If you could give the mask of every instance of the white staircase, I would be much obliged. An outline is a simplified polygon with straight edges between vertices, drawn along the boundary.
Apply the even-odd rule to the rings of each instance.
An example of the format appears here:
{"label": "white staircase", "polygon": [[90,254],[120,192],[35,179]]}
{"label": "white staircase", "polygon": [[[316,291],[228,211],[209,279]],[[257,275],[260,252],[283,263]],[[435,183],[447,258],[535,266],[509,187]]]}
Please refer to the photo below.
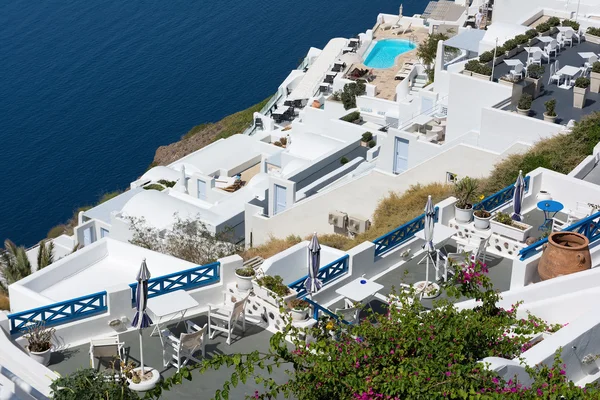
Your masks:
{"label": "white staircase", "polygon": [[428,79],[427,75],[423,74],[418,74],[415,78],[412,85],[410,90],[410,94],[413,95],[415,94],[428,83]]}

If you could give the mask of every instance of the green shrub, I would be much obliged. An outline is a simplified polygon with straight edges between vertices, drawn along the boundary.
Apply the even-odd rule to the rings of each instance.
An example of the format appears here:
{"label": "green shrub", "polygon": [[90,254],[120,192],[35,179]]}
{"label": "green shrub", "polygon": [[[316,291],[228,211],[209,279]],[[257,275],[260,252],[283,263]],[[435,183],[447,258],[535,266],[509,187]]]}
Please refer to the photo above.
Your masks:
{"label": "green shrub", "polygon": [[368,147],[370,148],[374,148],[376,145],[376,141],[374,140],[370,140],[368,143]]}
{"label": "green shrub", "polygon": [[475,195],[478,189],[479,185],[478,179],[472,178],[467,176],[462,179],[456,182],[453,187],[454,191],[454,195],[457,199],[456,206],[461,209],[468,209],[472,208],[473,201],[475,200]]}
{"label": "green shrub", "polygon": [[488,51],[481,53],[479,57],[479,61],[482,63],[487,63],[493,60],[493,55],[494,57],[493,51]]}
{"label": "green shrub", "polygon": [[343,91],[339,90],[335,92],[331,95],[331,100],[337,101],[341,101],[341,98],[342,92]]}
{"label": "green shrub", "polygon": [[340,163],[343,165],[347,164],[349,162],[348,158],[346,158],[345,156],[340,159]]}
{"label": "green shrub", "polygon": [[554,99],[550,99],[552,100],[549,100],[544,103],[546,110],[546,115],[551,116],[556,116],[555,108],[556,104],[556,100]]}
{"label": "green shrub", "polygon": [[579,31],[580,25],[578,22],[566,19],[562,21],[562,26],[568,27],[569,26],[573,28],[576,32]]}
{"label": "green shrub", "polygon": [[516,48],[518,43],[517,42],[517,41],[513,39],[509,39],[508,41],[507,39],[503,45],[505,52],[507,52]]}
{"label": "green shrub", "polygon": [[264,287],[270,290],[276,294],[283,297],[290,294],[290,290],[283,282],[283,278],[278,275],[273,276],[265,275],[255,280],[259,286]]}
{"label": "green shrub", "polygon": [[590,79],[585,77],[578,77],[575,82],[575,86],[579,88],[585,88],[589,87],[590,83]]}
{"label": "green shrub", "polygon": [[89,368],[80,370],[68,375],[62,376],[53,381],[50,386],[53,400],[72,400],[95,399],[135,400],[140,398],[129,386],[126,379],[120,376],[118,377],[111,373],[106,373]]}
{"label": "green shrub", "polygon": [[47,238],[52,239],[58,237],[66,232],[66,230],[67,230],[65,225],[61,224],[62,225],[58,225],[51,228],[47,235]]}
{"label": "green shrub", "polygon": [[592,68],[592,72],[596,73],[600,73],[600,61],[597,61],[593,63]]}
{"label": "green shrub", "polygon": [[291,301],[290,301],[289,305],[291,309],[298,310],[296,311],[301,311],[306,309],[309,308],[309,304],[307,301],[300,299],[295,299]]}
{"label": "green shrub", "polygon": [[153,183],[154,184],[150,184],[143,186],[143,189],[148,190],[156,190],[161,191],[165,189],[165,187],[159,184]]}
{"label": "green shrub", "polygon": [[162,179],[157,182],[164,186],[170,188],[174,187],[176,183],[175,181],[171,181],[163,179]]}
{"label": "green shrub", "polygon": [[502,224],[509,226],[513,226],[513,221],[510,215],[506,213],[500,212],[499,212],[495,215],[494,220]]}
{"label": "green shrub", "polygon": [[362,81],[358,81],[356,82],[349,83],[344,86],[341,96],[341,100],[346,110],[356,107],[356,97],[359,96],[364,95],[366,91],[366,84]]}
{"label": "green shrub", "polygon": [[478,73],[484,75],[491,76],[492,72],[492,68],[490,66],[486,65],[481,65],[481,66]]}
{"label": "green shrub", "polygon": [[474,59],[472,60],[471,60],[466,63],[464,68],[465,70],[473,72],[478,73],[482,65],[478,60]]}
{"label": "green shrub", "polygon": [[358,111],[354,111],[340,118],[342,120],[348,122],[353,122],[360,119],[360,112]]}
{"label": "green shrub", "polygon": [[544,67],[540,65],[532,64],[527,67],[527,76],[533,79],[540,79],[545,71],[545,67]]}
{"label": "green shrub", "polygon": [[373,138],[373,134],[370,132],[365,132],[362,136],[362,141],[366,143],[372,140]]}
{"label": "green shrub", "polygon": [[592,27],[588,27],[586,32],[591,35],[595,36],[599,36],[600,38],[600,28]]}
{"label": "green shrub", "polygon": [[555,27],[560,25],[561,23],[560,19],[557,17],[553,16],[548,19],[546,23],[552,27]]}
{"label": "green shrub", "polygon": [[525,35],[530,39],[536,38],[538,35],[538,31],[535,29],[530,29],[525,32]]}
{"label": "green shrub", "polygon": [[523,93],[520,98],[518,102],[518,108],[522,110],[530,110],[533,99],[531,95],[526,93]]}
{"label": "green shrub", "polygon": [[255,276],[255,272],[253,268],[249,267],[243,267],[235,270],[235,273],[240,276],[243,277],[251,277]]}
{"label": "green shrub", "polygon": [[528,43],[530,39],[526,34],[521,34],[516,36],[515,36],[514,40],[518,43],[517,44],[523,45]]}
{"label": "green shrub", "polygon": [[550,24],[549,24],[546,22],[540,24],[535,28],[537,32],[542,33],[544,33],[550,30],[551,28]]}

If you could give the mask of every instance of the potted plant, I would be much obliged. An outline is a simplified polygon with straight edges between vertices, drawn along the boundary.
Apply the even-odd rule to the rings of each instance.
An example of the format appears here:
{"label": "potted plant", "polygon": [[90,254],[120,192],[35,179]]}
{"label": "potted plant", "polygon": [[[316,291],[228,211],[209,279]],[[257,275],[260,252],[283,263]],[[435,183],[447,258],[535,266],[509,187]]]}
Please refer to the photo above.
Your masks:
{"label": "potted plant", "polygon": [[482,208],[474,211],[474,224],[475,228],[481,230],[485,230],[489,229],[490,225],[491,213]]}
{"label": "potted plant", "polygon": [[253,268],[249,267],[243,267],[235,270],[236,279],[237,285],[238,290],[245,291],[252,289],[252,280],[255,276],[255,272]]}
{"label": "potted plant", "polygon": [[588,27],[585,36],[586,41],[596,44],[600,44],[600,28],[592,27]]}
{"label": "potted plant", "polygon": [[525,34],[529,40],[529,45],[532,46],[537,40],[538,35],[539,35],[536,29],[530,29],[525,32]]}
{"label": "potted plant", "polygon": [[490,226],[493,232],[499,235],[507,237],[519,242],[524,242],[529,233],[533,227],[530,225],[512,220],[509,214],[505,213],[499,212],[490,221]]}
{"label": "potted plant", "polygon": [[455,206],[455,218],[457,222],[463,223],[467,223],[471,221],[473,214],[473,207],[472,203],[479,184],[478,180],[467,176],[454,184],[454,195],[457,199]]}
{"label": "potted plant", "polygon": [[531,108],[532,101],[533,99],[531,95],[526,93],[523,93],[520,98],[518,102],[517,111],[520,115],[528,116]]}
{"label": "potted plant", "polygon": [[366,133],[362,134],[361,143],[360,143],[362,147],[367,147],[369,142],[373,139],[373,134],[370,132],[364,132]]}
{"label": "potted plant", "polygon": [[293,322],[294,321],[302,321],[306,320],[308,316],[309,304],[307,301],[300,299],[292,299],[289,304]]}
{"label": "potted plant", "polygon": [[547,100],[544,104],[546,110],[543,115],[545,121],[554,123],[556,119],[556,111],[555,113],[556,99]]}
{"label": "potted plant", "polygon": [[552,30],[552,28],[550,24],[547,23],[549,22],[544,22],[542,23],[537,25],[535,29],[539,34],[541,36],[548,36],[551,34]]}
{"label": "potted plant", "polygon": [[562,21],[562,26],[566,27],[570,27],[573,28],[574,31],[577,32],[579,31],[580,25],[578,22],[571,20],[566,19]]}
{"label": "potted plant", "polygon": [[297,292],[291,289],[283,283],[283,277],[277,276],[264,275],[258,278],[257,278],[252,281],[254,293],[260,298],[273,305],[278,307],[285,306],[286,304],[297,296]]}
{"label": "potted plant", "polygon": [[52,337],[55,331],[55,328],[46,328],[45,323],[42,321],[34,324],[29,327],[24,335],[28,343],[27,350],[31,358],[37,362],[45,366],[49,365],[51,355]]}
{"label": "potted plant", "polygon": [[503,47],[505,51],[505,57],[508,58],[512,57],[516,54],[517,50],[517,46],[518,44],[516,40],[514,39],[509,39],[508,41],[507,39],[503,45]]}
{"label": "potted plant", "polygon": [[489,63],[493,60],[494,54],[493,50],[489,51],[482,52],[479,56],[479,62],[484,64],[488,64]]}
{"label": "potted plant", "polygon": [[514,40],[518,43],[517,44],[518,51],[523,50],[524,47],[529,43],[530,39],[526,34],[521,34],[516,36],[515,36]]}
{"label": "potted plant", "polygon": [[141,367],[135,367],[135,364],[131,360],[127,363],[121,361],[121,370],[127,380],[129,388],[137,392],[144,392],[153,389],[160,379],[160,374],[156,369],[148,367],[144,367],[144,374],[142,374]]}
{"label": "potted plant", "polygon": [[539,96],[541,91],[542,85],[542,78],[545,71],[545,67],[536,64],[532,64],[527,67],[527,73],[526,82],[531,82],[534,86],[534,92],[532,96],[534,100]]}
{"label": "potted plant", "polygon": [[471,59],[473,60],[470,60],[465,64],[463,74],[470,76],[472,76],[473,72],[477,71],[478,70],[480,65],[481,65],[479,61],[475,59]]}
{"label": "potted plant", "polygon": [[589,86],[590,86],[590,78],[580,77],[575,80],[575,86],[573,90],[574,96],[574,107],[582,109],[584,107]]}
{"label": "potted plant", "polygon": [[554,17],[550,17],[546,22],[549,26],[551,31],[551,34],[556,33],[558,30],[555,28],[562,24],[561,23],[560,19],[558,17],[552,16]]}
{"label": "potted plant", "polygon": [[590,78],[591,76],[590,83],[590,91],[593,93],[599,93],[600,91],[600,62],[598,61],[597,61],[593,63]]}

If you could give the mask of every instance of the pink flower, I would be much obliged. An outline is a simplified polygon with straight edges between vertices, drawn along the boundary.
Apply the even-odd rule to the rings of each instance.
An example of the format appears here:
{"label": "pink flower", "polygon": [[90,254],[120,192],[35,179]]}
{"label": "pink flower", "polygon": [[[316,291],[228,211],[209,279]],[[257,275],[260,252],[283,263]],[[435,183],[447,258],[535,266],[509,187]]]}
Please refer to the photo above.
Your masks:
{"label": "pink flower", "polygon": [[448,377],[452,375],[452,372],[451,371],[447,371],[446,373],[445,371],[445,375]]}
{"label": "pink flower", "polygon": [[561,368],[560,373],[561,375],[565,375],[566,373],[566,371],[562,369]]}

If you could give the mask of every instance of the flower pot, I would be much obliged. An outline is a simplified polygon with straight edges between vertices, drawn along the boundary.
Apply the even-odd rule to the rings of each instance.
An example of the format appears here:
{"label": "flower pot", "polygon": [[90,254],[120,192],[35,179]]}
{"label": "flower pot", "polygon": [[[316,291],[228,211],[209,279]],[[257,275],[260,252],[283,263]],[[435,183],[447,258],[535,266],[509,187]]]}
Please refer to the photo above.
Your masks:
{"label": "flower pot", "polygon": [[517,111],[519,115],[528,116],[530,111],[530,109],[521,109],[517,107]]}
{"label": "flower pot", "polygon": [[244,277],[246,276],[241,276],[236,273],[235,272],[237,287],[237,289],[241,291],[248,291],[253,288],[252,281],[254,278],[254,276]]}
{"label": "flower pot", "polygon": [[505,51],[505,58],[510,58],[517,54],[517,49],[515,48],[508,51]]}
{"label": "flower pot", "polygon": [[548,238],[548,243],[543,252],[538,265],[538,272],[541,280],[551,279],[559,276],[566,275],[587,270],[591,268],[591,259],[589,249],[589,241],[587,237],[578,233],[565,231],[552,233]]}
{"label": "flower pot", "polygon": [[574,103],[573,107],[582,109],[584,107],[586,99],[588,88],[584,88],[574,87],[573,89],[574,99]]}
{"label": "flower pot", "polygon": [[463,69],[462,74],[469,76],[472,76],[473,72],[472,74],[472,71],[464,70]]}
{"label": "flower pot", "polygon": [[592,72],[591,71],[590,82],[590,92],[595,93],[600,93],[600,73]]}
{"label": "flower pot", "polygon": [[290,289],[290,294],[283,297],[283,301],[280,301],[278,295],[266,288],[261,286],[253,279],[252,284],[255,295],[268,303],[277,307],[286,307],[289,302],[297,297],[297,293],[294,289]]}
{"label": "flower pot", "polygon": [[472,74],[472,78],[473,77],[480,79],[489,81],[491,78],[491,76],[481,74],[473,72]]}
{"label": "flower pot", "polygon": [[550,193],[546,191],[540,190],[536,196],[536,200],[539,202],[541,201],[545,201],[552,200],[552,197]]}
{"label": "flower pot", "polygon": [[543,113],[543,115],[544,121],[548,122],[555,123],[557,116],[549,116],[545,113]]}
{"label": "flower pot", "polygon": [[533,88],[533,96],[532,94],[533,99],[535,99],[539,97],[541,93],[542,83],[542,79],[540,78],[536,79],[531,77],[526,77],[525,80],[528,83],[532,84]]}
{"label": "flower pot", "polygon": [[48,366],[50,362],[51,354],[51,347],[47,350],[42,352],[34,352],[27,349],[30,356],[33,359],[37,362],[45,366]]}
{"label": "flower pot", "polygon": [[490,226],[493,232],[499,235],[507,237],[519,242],[524,242],[528,236],[533,227],[530,225],[520,222],[513,221],[514,224],[520,226],[522,229],[513,226],[509,226],[498,222],[494,219],[490,219]]}
{"label": "flower pot", "polygon": [[552,29],[549,30],[545,32],[540,33],[539,36],[550,36],[552,32]]}
{"label": "flower pot", "polygon": [[600,37],[586,33],[584,36],[586,41],[596,44],[600,44]]}
{"label": "flower pot", "polygon": [[308,309],[299,310],[295,309],[291,309],[292,320],[295,321],[303,321],[307,319],[308,313]]}
{"label": "flower pot", "polygon": [[474,224],[475,228],[481,230],[485,230],[489,229],[491,216],[486,218],[480,217],[476,215],[474,215]]}
{"label": "flower pot", "polygon": [[458,208],[455,204],[455,218],[456,222],[463,223],[468,223],[472,220],[474,211],[471,205],[469,209],[464,209]]}
{"label": "flower pot", "polygon": [[[141,381],[138,383],[134,383],[131,379],[127,378],[129,384],[129,388],[135,391],[144,392],[153,389],[156,385],[160,379],[160,375],[158,371],[152,368],[148,367],[144,367],[145,374],[149,372],[151,373],[151,377],[149,379]],[[141,366],[132,370],[137,372],[141,370]]]}

